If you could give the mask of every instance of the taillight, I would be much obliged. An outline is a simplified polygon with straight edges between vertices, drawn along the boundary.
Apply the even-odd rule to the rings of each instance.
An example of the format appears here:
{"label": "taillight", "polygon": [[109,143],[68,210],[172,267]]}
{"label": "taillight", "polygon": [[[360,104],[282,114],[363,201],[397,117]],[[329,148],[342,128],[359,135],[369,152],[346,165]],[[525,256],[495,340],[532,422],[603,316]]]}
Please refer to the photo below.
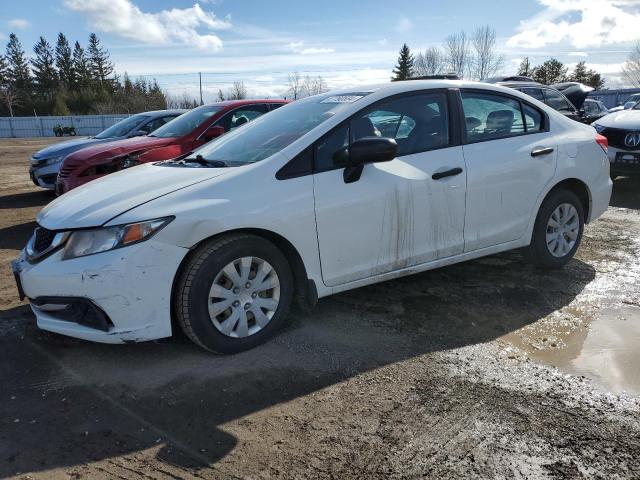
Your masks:
{"label": "taillight", "polygon": [[608,151],[608,140],[605,136],[598,134],[596,134],[595,140],[596,142],[603,150],[606,154]]}

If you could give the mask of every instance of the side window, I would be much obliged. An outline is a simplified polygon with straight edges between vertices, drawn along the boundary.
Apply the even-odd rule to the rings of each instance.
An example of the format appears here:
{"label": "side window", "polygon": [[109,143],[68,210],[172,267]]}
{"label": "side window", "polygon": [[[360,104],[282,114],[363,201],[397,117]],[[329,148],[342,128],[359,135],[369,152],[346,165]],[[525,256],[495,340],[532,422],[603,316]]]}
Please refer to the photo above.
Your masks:
{"label": "side window", "polygon": [[467,139],[472,142],[520,135],[526,132],[519,100],[499,95],[471,92],[462,92],[462,100],[467,129]]}
{"label": "side window", "polygon": [[275,110],[285,105],[281,103],[272,103],[268,105],[271,111]]}
{"label": "side window", "polygon": [[550,89],[545,89],[544,93],[546,98],[546,102],[545,103],[555,110],[562,112],[572,112],[576,110],[571,103],[564,97],[560,93]]}
{"label": "side window", "polygon": [[542,113],[538,110],[528,105],[523,103],[523,115],[524,113],[526,131],[527,133],[538,132],[543,129],[543,118]]}
{"label": "side window", "polygon": [[597,103],[593,102],[584,102],[583,108],[584,108],[585,113],[591,114],[595,114],[599,113],[599,107]]}
{"label": "side window", "polygon": [[251,121],[268,112],[267,105],[261,104],[257,105],[248,105],[237,109],[227,114],[215,124],[223,127],[226,132],[233,130]]}
{"label": "side window", "polygon": [[151,133],[162,126],[169,121],[174,119],[174,116],[168,116],[164,117],[160,117],[153,120],[145,124],[145,125],[139,129],[148,133]]}
{"label": "side window", "polygon": [[544,103],[545,99],[542,90],[538,88],[523,88],[521,91],[526,94]]}
{"label": "side window", "polygon": [[444,93],[424,93],[426,94],[410,95],[382,102],[358,115],[351,121],[352,141],[363,137],[372,135],[395,139],[398,145],[398,156],[402,156],[422,152],[436,148],[446,147],[449,143],[449,138],[446,96]]}
{"label": "side window", "polygon": [[349,138],[349,125],[346,123],[334,129],[318,141],[315,145],[315,159],[314,172],[321,172],[338,168],[344,168],[346,165],[346,159],[348,154]]}
{"label": "side window", "polygon": [[410,95],[381,102],[370,108],[364,110],[330,132],[315,143],[315,161],[314,172],[319,172],[346,167],[349,145],[355,141],[370,136],[378,136],[395,139],[398,145],[398,156],[407,155],[449,146],[449,136],[446,93],[430,93],[428,94]]}

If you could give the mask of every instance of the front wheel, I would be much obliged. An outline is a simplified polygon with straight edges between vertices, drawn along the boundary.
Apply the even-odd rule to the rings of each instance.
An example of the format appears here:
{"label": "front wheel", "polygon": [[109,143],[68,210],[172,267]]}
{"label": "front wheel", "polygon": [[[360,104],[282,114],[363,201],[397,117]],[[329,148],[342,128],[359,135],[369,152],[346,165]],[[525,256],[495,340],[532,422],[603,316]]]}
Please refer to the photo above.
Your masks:
{"label": "front wheel", "polygon": [[250,349],[267,340],[284,324],[293,296],[293,277],[286,258],[277,247],[264,238],[247,234],[231,234],[206,242],[195,251],[179,275],[174,300],[176,317],[186,335],[197,344],[211,352],[228,354]]}
{"label": "front wheel", "polygon": [[549,195],[541,205],[534,227],[531,244],[525,252],[526,258],[533,263],[545,268],[553,269],[562,267],[572,259],[580,244],[584,227],[584,209],[580,200],[573,192],[566,190],[557,190]]}

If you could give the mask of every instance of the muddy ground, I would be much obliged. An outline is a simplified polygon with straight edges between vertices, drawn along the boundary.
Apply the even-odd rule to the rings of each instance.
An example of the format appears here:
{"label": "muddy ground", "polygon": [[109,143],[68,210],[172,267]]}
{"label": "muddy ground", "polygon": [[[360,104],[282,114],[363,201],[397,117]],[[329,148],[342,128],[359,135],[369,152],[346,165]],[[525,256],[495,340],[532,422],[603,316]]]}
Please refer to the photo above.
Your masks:
{"label": "muddy ground", "polygon": [[589,226],[577,258],[562,271],[541,272],[524,263],[517,251],[356,290],[321,300],[312,314],[294,314],[287,329],[268,345],[231,357],[213,357],[181,338],[137,345],[107,346],[73,340],[37,330],[28,307],[18,301],[8,264],[29,237],[37,211],[52,198],[31,185],[27,175],[27,156],[48,140],[0,141],[0,457],[0,477],[37,478],[521,478],[640,478],[640,327],[640,181],[618,179],[611,208],[601,220]]}

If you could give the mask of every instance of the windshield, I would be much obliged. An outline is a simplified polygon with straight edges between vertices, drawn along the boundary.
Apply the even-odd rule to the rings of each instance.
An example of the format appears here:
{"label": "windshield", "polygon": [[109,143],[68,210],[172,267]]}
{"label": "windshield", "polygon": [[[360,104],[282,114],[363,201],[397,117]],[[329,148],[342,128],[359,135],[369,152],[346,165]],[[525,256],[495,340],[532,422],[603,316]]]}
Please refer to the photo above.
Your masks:
{"label": "windshield", "polygon": [[640,102],[637,102],[633,107],[634,110],[640,110]]}
{"label": "windshield", "polygon": [[163,138],[180,137],[189,134],[217,112],[223,108],[220,106],[201,106],[181,115],[175,119],[167,123],[153,132],[150,136]]}
{"label": "windshield", "polygon": [[95,136],[95,138],[102,139],[121,137],[125,136],[129,133],[138,125],[148,118],[148,116],[140,115],[133,115],[118,122],[113,125]]}
{"label": "windshield", "polygon": [[206,160],[214,160],[221,161],[230,166],[258,162],[280,151],[325,121],[350,104],[367,95],[365,92],[356,94],[316,96],[294,102],[278,109],[253,121],[242,128],[236,130],[208,144],[194,153]]}

